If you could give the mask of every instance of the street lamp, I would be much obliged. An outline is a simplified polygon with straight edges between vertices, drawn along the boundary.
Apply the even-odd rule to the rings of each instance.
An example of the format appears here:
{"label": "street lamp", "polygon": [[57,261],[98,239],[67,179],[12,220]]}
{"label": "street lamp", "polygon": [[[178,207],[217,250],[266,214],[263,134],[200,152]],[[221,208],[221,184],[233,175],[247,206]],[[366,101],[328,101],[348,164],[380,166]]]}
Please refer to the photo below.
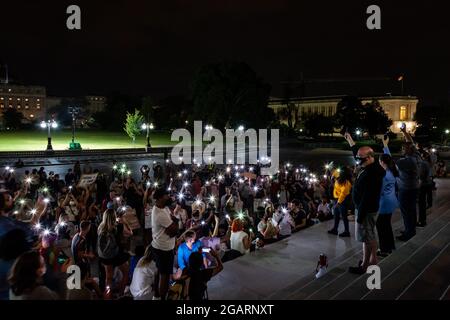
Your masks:
{"label": "street lamp", "polygon": [[142,125],[142,129],[145,130],[146,130],[146,142],[147,140],[146,147],[147,151],[149,151],[151,147],[149,136],[149,131],[154,129],[154,125],[151,123],[149,124],[145,123],[143,124]]}
{"label": "street lamp", "polygon": [[241,124],[238,128],[238,130],[242,132],[243,130],[244,132],[244,126],[242,125]]}
{"label": "street lamp", "polygon": [[47,151],[53,151],[51,140],[51,128],[56,129],[58,126],[57,122],[54,120],[47,120],[47,123],[46,121],[42,121],[40,124],[41,128],[45,129],[46,127],[48,130],[48,140]]}
{"label": "street lamp", "polygon": [[70,144],[69,145],[69,149],[72,150],[81,150],[81,146],[79,143],[75,143],[75,135],[76,119],[80,112],[80,109],[77,107],[69,107],[68,110],[71,115],[72,119],[72,139]]}
{"label": "street lamp", "polygon": [[446,135],[450,134],[450,130],[448,129],[446,129],[445,132],[445,134],[448,134]]}

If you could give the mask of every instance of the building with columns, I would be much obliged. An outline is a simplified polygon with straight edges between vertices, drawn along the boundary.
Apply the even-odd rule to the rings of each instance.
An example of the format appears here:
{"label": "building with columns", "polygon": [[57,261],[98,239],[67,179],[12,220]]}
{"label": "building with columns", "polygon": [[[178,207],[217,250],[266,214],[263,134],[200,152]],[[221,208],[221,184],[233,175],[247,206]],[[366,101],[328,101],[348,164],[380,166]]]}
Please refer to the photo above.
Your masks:
{"label": "building with columns", "polygon": [[[393,122],[391,129],[392,132],[396,133],[400,132],[400,126],[403,122],[406,123],[408,130],[414,131],[416,127],[416,124],[413,120],[417,107],[418,102],[418,98],[413,96],[379,96],[377,97],[361,97],[360,99],[363,105],[370,102],[377,100],[380,104],[386,113]],[[327,116],[333,116],[336,112],[338,103],[346,96],[323,96],[319,97],[294,98],[289,100],[289,102],[294,108],[297,108],[297,113],[299,120],[304,115],[310,113],[318,113]],[[282,123],[287,123],[287,119],[283,113],[283,111],[287,106],[284,99],[276,98],[271,98],[269,101],[269,107],[271,107]]]}

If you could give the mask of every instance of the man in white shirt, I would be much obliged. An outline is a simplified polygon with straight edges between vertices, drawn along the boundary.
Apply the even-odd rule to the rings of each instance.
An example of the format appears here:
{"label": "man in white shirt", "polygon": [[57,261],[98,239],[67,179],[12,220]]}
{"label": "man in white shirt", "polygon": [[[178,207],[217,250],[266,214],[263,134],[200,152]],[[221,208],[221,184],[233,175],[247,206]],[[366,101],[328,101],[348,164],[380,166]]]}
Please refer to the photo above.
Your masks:
{"label": "man in white shirt", "polygon": [[155,297],[159,297],[163,300],[165,300],[168,291],[170,276],[173,272],[174,252],[176,237],[178,230],[178,222],[174,219],[168,206],[171,200],[169,197],[168,192],[164,189],[157,189],[154,193],[153,197],[156,201],[152,211],[151,219],[152,221],[152,232],[153,240],[151,244],[153,254],[158,271],[158,273],[155,280],[158,285],[155,291]]}

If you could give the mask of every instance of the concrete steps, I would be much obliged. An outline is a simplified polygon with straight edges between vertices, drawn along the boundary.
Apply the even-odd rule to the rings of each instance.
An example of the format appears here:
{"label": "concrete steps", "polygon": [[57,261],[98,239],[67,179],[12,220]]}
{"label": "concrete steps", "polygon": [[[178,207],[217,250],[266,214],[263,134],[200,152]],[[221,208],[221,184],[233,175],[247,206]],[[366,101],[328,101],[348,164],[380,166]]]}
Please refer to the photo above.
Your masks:
{"label": "concrete steps", "polygon": [[[427,218],[428,226],[423,229],[418,229],[418,235],[406,243],[398,242],[396,251],[387,258],[380,260],[380,266],[382,274],[382,289],[380,293],[382,299],[415,299],[420,296],[428,296],[438,300],[445,292],[449,284],[447,272],[442,272],[442,269],[448,268],[448,247],[450,232],[448,224],[450,220],[450,204],[447,197],[439,197]],[[330,268],[328,273],[322,278],[317,280],[310,276],[302,278],[289,286],[272,294],[268,299],[306,299],[311,300],[334,299],[375,299],[377,292],[370,292],[367,288],[366,282],[369,275],[358,276],[348,273],[348,267],[356,264],[361,255],[361,250],[356,248],[329,262]],[[422,295],[420,288],[428,285],[429,281],[440,283],[439,288],[432,288],[427,291],[433,291],[433,295]],[[401,217],[397,214],[393,223],[394,233],[398,234],[403,224]],[[439,274],[440,279],[430,280],[430,275],[434,273]],[[386,295],[381,294],[386,291]],[[448,291],[445,296],[449,296]]]}

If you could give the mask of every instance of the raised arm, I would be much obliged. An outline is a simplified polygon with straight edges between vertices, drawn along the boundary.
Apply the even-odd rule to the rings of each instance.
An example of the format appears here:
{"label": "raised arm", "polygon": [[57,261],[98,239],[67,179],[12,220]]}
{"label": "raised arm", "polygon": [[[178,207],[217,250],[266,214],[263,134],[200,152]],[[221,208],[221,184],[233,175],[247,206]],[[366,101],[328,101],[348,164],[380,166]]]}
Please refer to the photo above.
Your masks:
{"label": "raised arm", "polygon": [[388,136],[386,137],[387,138],[383,137],[383,150],[384,154],[386,154],[391,155],[390,150],[388,146],[390,140]]}
{"label": "raised arm", "polygon": [[344,135],[345,140],[347,141],[353,153],[354,158],[356,159],[358,149],[357,151],[357,148],[356,143],[354,141],[350,133],[346,132]]}
{"label": "raised arm", "polygon": [[412,143],[414,142],[412,136],[407,131],[406,126],[402,126],[400,129],[404,136],[406,142],[410,142]]}

